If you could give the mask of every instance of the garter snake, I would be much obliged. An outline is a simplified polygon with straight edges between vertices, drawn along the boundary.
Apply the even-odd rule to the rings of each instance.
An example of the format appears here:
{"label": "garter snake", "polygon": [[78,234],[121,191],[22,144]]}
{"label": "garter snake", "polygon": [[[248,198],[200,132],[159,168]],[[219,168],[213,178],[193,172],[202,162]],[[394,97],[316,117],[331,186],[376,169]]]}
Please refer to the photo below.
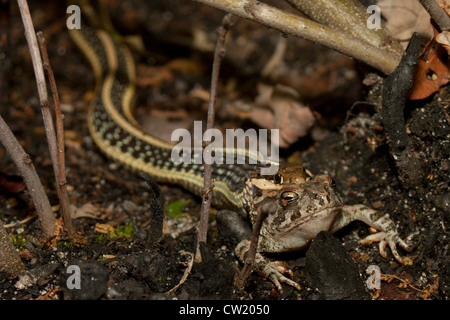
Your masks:
{"label": "garter snake", "polygon": [[[158,182],[177,184],[200,196],[203,186],[203,176],[204,168],[203,164],[190,164],[186,163],[176,164],[171,160],[172,145],[143,132],[140,128],[132,113],[135,91],[135,68],[133,58],[129,49],[125,44],[115,40],[109,32],[83,23],[80,29],[70,29],[70,35],[90,63],[96,80],[96,96],[92,102],[88,117],[88,129],[93,140],[102,152],[114,160],[137,172],[144,172],[150,175]],[[254,192],[252,181],[259,176],[259,171],[264,163],[252,164],[246,160],[244,165],[212,164],[212,175],[215,180],[213,194],[213,205],[219,207],[231,207],[247,211]],[[256,158],[248,152],[236,149],[234,153],[244,154],[246,158]],[[301,179],[304,170],[299,170]]]}

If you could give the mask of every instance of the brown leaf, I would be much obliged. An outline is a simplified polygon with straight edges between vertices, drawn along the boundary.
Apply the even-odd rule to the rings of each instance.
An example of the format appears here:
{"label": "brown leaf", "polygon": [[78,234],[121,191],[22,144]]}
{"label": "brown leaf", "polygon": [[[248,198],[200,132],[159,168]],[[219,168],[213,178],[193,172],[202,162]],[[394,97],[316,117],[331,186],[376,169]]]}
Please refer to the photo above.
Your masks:
{"label": "brown leaf", "polygon": [[[444,47],[437,42],[435,37],[429,41],[419,59],[417,65],[414,75],[414,79],[413,86],[408,95],[408,99],[413,100],[423,99],[438,91],[440,87],[448,83],[450,79],[450,72],[448,58],[448,54]],[[437,36],[437,30],[434,35]]]}
{"label": "brown leaf", "polygon": [[81,218],[85,218],[100,219],[101,211],[100,209],[95,206],[91,203],[87,203],[85,204],[79,208],[73,205],[70,205],[70,214],[73,220],[74,219]]}
{"label": "brown leaf", "polygon": [[280,86],[276,87],[260,84],[258,87],[259,95],[255,100],[255,106],[250,112],[250,116],[251,120],[263,128],[272,129],[279,129],[279,145],[282,149],[287,147],[296,141],[301,137],[305,136],[314,123],[315,119],[313,114],[309,108],[300,103],[295,93],[291,89]]}
{"label": "brown leaf", "polygon": [[114,231],[114,227],[109,224],[105,224],[97,223],[95,225],[94,232],[102,234],[112,234]]}
{"label": "brown leaf", "polygon": [[440,0],[438,1],[440,6],[440,7],[444,9],[444,10],[447,14],[448,15],[450,16],[450,1],[446,0]]}
{"label": "brown leaf", "polygon": [[378,0],[377,5],[381,8],[381,13],[387,20],[386,26],[396,40],[400,41],[405,49],[413,33],[417,32],[426,39],[431,39],[433,36],[433,30],[430,21],[430,16],[420,3],[418,0]]}
{"label": "brown leaf", "polygon": [[448,54],[450,53],[450,32],[446,31],[442,32],[436,36],[436,42],[437,42],[443,46],[447,51],[447,55]]}

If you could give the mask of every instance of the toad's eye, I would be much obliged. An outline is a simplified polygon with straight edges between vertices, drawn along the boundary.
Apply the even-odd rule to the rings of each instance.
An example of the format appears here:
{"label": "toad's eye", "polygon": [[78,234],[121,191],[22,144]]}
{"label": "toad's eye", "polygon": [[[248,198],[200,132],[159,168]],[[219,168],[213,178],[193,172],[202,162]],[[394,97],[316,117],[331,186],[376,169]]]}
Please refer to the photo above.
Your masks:
{"label": "toad's eye", "polygon": [[279,174],[275,174],[273,178],[275,183],[280,184],[284,183],[283,182],[283,177]]}
{"label": "toad's eye", "polygon": [[282,206],[286,206],[290,204],[295,202],[298,198],[299,197],[297,193],[290,191],[286,191],[281,194],[281,196],[280,201]]}

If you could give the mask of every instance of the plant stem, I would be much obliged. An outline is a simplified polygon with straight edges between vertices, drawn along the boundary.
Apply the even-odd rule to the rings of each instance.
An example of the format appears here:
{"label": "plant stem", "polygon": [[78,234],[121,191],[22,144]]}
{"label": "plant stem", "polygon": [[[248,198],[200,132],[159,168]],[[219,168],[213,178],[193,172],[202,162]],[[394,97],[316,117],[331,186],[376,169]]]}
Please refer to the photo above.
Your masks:
{"label": "plant stem", "polygon": [[57,184],[58,193],[61,206],[62,217],[63,217],[65,227],[70,237],[74,234],[70,212],[68,195],[66,186],[67,184],[65,170],[65,159],[64,136],[63,116],[61,110],[59,97],[53,72],[49,60],[45,38],[43,37],[42,32],[38,32],[37,34],[44,63],[44,67],[48,77],[54,101],[56,118],[57,138],[58,146],[57,155],[52,155],[52,160],[53,166],[59,168],[55,172],[55,177]]}
{"label": "plant stem", "polygon": [[[225,46],[226,34],[235,22],[235,17],[228,13],[223,19],[222,26],[218,28],[217,35],[218,35],[213,64],[211,79],[211,85],[207,119],[207,126],[206,130],[212,129],[214,124],[215,112],[215,107],[217,91],[217,86],[220,70],[221,63],[225,54]],[[212,198],[214,185],[212,180],[211,155],[204,151],[204,183],[201,212],[201,215],[197,231],[197,246],[195,258],[196,263],[201,261],[200,242],[206,242],[207,237],[208,221]],[[211,142],[204,142],[204,149]]]}

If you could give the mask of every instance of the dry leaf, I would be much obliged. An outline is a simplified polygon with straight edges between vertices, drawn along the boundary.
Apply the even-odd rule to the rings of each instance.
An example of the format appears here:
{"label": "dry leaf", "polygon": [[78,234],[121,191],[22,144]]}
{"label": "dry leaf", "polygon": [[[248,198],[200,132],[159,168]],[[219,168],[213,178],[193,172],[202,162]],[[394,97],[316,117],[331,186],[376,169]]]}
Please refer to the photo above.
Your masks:
{"label": "dry leaf", "polygon": [[96,223],[94,228],[94,232],[102,234],[110,234],[114,233],[114,227],[109,224],[104,224]]}
{"label": "dry leaf", "polygon": [[[408,99],[413,100],[423,99],[438,91],[440,87],[448,83],[450,79],[450,66],[448,60],[448,54],[444,47],[437,43],[436,38],[433,38],[426,46],[418,61],[414,75],[413,86],[408,95]],[[436,30],[436,36],[438,35]]]}
{"label": "dry leaf", "polygon": [[386,26],[387,28],[395,39],[401,42],[405,49],[413,33],[416,32],[423,36],[427,40],[433,38],[433,30],[430,21],[430,17],[427,11],[423,7],[418,0],[378,0],[377,5],[381,8],[381,13],[387,21]]}
{"label": "dry leaf", "polygon": [[295,91],[290,88],[279,86],[275,87],[262,84],[258,84],[258,90],[259,94],[255,101],[255,106],[250,112],[250,119],[261,127],[269,129],[279,129],[279,147],[286,148],[301,137],[305,136],[314,123],[315,119],[313,114],[309,108],[301,104],[298,100],[298,96]]}
{"label": "dry leaf", "polygon": [[85,204],[79,208],[78,208],[74,205],[70,205],[70,214],[73,220],[74,219],[81,218],[85,218],[100,219],[101,210],[93,205],[92,203],[87,203]]}
{"label": "dry leaf", "polygon": [[436,36],[436,42],[437,42],[443,46],[447,51],[448,54],[450,54],[450,32],[446,31],[444,31]]}
{"label": "dry leaf", "polygon": [[444,9],[444,10],[447,14],[448,15],[450,16],[450,1],[446,0],[440,0],[438,1],[440,6],[440,7]]}

